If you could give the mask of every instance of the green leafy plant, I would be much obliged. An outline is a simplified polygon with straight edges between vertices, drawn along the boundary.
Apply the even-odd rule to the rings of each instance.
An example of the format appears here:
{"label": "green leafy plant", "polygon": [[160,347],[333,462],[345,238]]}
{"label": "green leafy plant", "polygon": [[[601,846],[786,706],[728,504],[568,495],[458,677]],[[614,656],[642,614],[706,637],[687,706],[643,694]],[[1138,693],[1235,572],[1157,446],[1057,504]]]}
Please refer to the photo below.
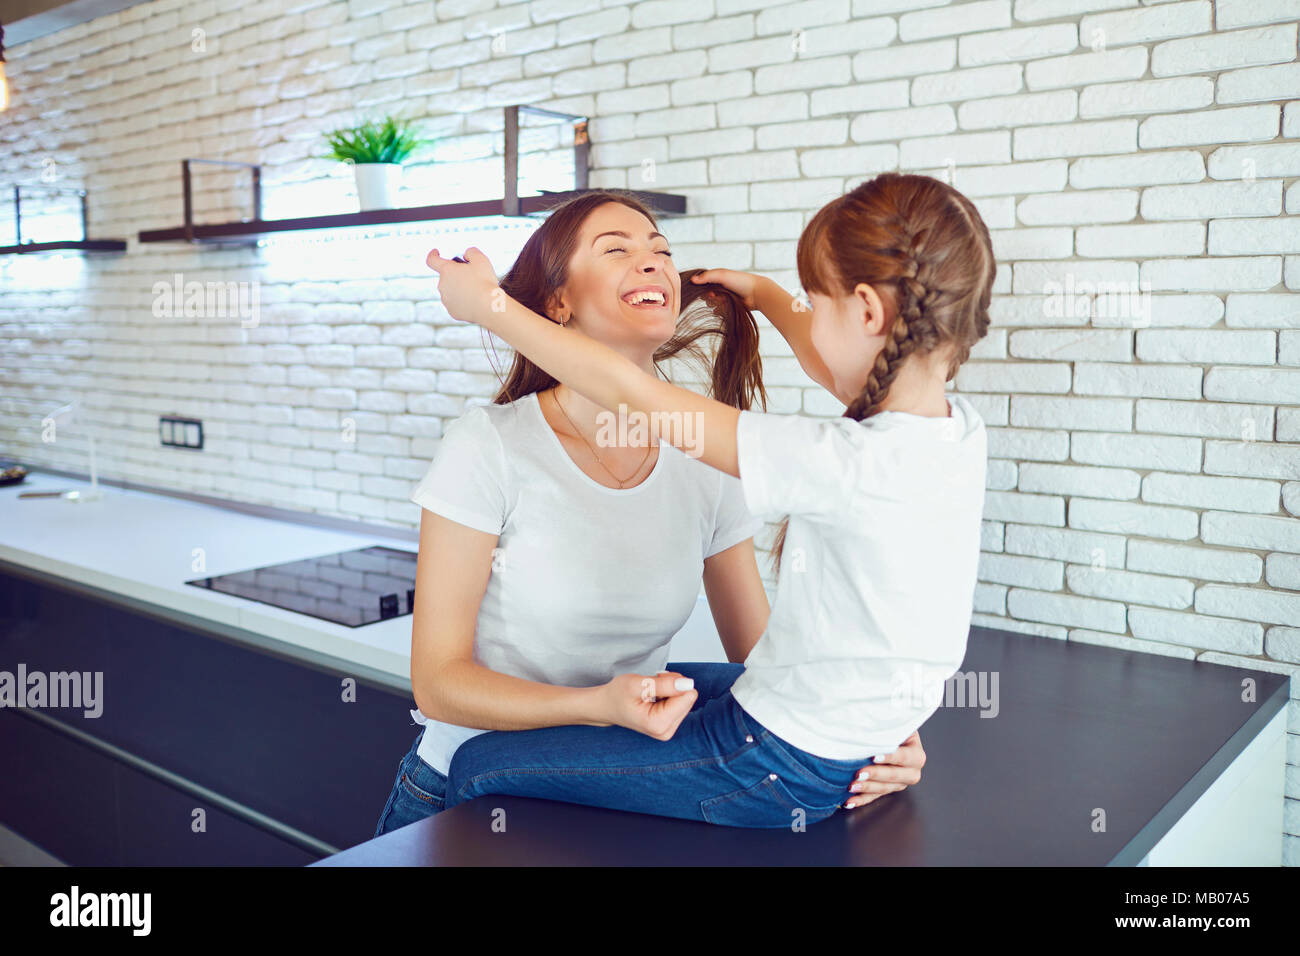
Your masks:
{"label": "green leafy plant", "polygon": [[324,135],[331,150],[326,158],[358,164],[383,163],[402,163],[414,150],[430,142],[421,136],[410,120],[393,117],[389,115],[378,121],[370,120],[354,127],[341,128]]}

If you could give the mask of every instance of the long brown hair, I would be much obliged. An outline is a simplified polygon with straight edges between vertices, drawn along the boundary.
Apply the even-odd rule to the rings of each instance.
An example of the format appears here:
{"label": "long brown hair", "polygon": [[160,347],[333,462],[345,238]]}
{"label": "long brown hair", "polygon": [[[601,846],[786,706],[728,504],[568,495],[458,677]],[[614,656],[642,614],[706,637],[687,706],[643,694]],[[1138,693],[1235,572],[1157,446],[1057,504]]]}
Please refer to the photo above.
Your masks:
{"label": "long brown hair", "polygon": [[[757,401],[766,409],[766,395],[762,382],[758,326],[752,313],[735,294],[717,283],[696,283],[690,280],[700,269],[682,270],[678,325],[672,337],[655,351],[653,358],[657,371],[660,363],[676,357],[708,371],[708,396],[742,409],[748,409]],[[512,267],[500,281],[501,289],[526,307],[549,318],[548,308],[568,277],[568,265],[576,247],[582,224],[595,209],[608,202],[620,202],[641,213],[658,229],[653,213],[634,196],[613,189],[590,191],[554,206],[544,223],[529,236]],[[520,353],[515,353],[511,367],[493,403],[503,405],[554,386],[559,382]]]}
{"label": "long brown hair", "polygon": [[[954,349],[946,380],[951,381],[975,344],[986,335],[990,324],[989,307],[997,267],[987,226],[970,200],[944,181],[923,175],[885,171],[819,209],[802,232],[796,252],[799,278],[804,289],[836,298],[851,294],[858,283],[868,283],[883,293],[889,331],[859,394],[842,415],[860,421],[878,413],[902,364],[912,355],[921,356],[945,346]],[[771,552],[778,573],[789,519],[782,524]]]}

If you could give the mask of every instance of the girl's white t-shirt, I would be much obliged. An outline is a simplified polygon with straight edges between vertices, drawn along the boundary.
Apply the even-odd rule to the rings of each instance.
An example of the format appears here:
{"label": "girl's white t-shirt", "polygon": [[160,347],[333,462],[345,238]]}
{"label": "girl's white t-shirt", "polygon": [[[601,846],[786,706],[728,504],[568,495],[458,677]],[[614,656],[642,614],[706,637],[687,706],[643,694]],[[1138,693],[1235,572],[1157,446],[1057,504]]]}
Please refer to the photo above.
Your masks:
{"label": "girl's white t-shirt", "polygon": [[897,749],[943,702],[944,682],[959,669],[965,655],[978,568],[987,461],[986,427],[966,397],[949,393],[950,417],[928,417],[887,410],[862,421],[741,412],[737,428],[739,471],[749,511],[757,518],[790,516],[771,617],[731,692],[742,707],[775,735],[812,754],[834,760],[860,760]]}
{"label": "girl's white t-shirt", "polygon": [[[753,536],[763,525],[747,512],[739,482],[661,441],[653,471],[638,485],[624,489],[607,488],[585,474],[564,449],[533,394],[506,405],[474,405],[446,428],[433,462],[412,493],[411,501],[462,525],[500,536],[476,624],[473,659],[496,672],[553,685],[580,687],[601,685],[622,672],[652,675],[666,668],[670,641],[691,614],[700,591],[704,559]],[[426,727],[417,754],[444,775],[459,744],[484,731],[432,720],[413,709],[412,716]]]}

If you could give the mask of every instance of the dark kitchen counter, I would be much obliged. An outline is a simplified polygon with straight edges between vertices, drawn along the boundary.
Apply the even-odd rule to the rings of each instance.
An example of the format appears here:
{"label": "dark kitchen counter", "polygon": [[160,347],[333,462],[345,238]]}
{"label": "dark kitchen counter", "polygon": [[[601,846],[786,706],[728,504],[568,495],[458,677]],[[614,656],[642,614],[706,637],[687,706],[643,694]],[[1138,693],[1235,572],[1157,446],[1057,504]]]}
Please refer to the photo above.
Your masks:
{"label": "dark kitchen counter", "polygon": [[[1287,675],[973,627],[962,671],[998,675],[998,715],[981,718],[979,706],[941,707],[920,731],[927,757],[921,784],[810,826],[803,832],[750,830],[516,797],[490,796],[471,801],[319,861],[314,866],[615,865],[1137,865],[1289,702]],[[1256,682],[1256,700],[1243,703],[1242,680],[1249,677]],[[1096,808],[1105,809],[1106,831],[1093,832]],[[493,829],[497,808],[505,810],[506,832]]]}

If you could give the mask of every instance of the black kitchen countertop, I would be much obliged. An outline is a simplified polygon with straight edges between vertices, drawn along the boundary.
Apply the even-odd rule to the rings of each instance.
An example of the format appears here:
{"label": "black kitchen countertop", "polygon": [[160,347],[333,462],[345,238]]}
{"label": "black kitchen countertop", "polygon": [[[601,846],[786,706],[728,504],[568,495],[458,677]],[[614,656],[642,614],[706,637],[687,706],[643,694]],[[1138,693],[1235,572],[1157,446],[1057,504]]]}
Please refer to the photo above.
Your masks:
{"label": "black kitchen countertop", "polygon": [[[963,671],[997,675],[998,715],[981,718],[979,706],[942,706],[920,730],[927,758],[920,784],[810,826],[803,832],[745,829],[518,797],[490,796],[471,801],[316,862],[315,866],[600,865],[967,865],[1092,866],[1137,864],[1288,701],[1288,676],[972,626]],[[1244,703],[1242,681],[1248,677],[1256,682],[1255,700]],[[1093,830],[1098,808],[1105,812],[1105,831]],[[504,809],[505,833],[492,825]]]}

